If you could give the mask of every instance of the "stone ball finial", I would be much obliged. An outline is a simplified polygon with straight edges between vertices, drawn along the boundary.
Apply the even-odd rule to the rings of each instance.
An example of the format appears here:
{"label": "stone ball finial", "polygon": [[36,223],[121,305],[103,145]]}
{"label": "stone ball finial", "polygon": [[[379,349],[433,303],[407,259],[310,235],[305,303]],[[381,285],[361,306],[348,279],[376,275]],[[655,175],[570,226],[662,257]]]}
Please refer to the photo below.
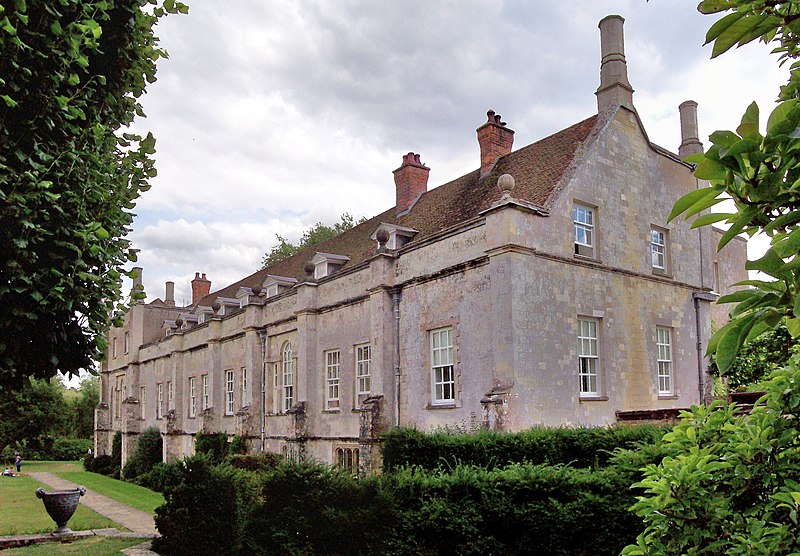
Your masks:
{"label": "stone ball finial", "polygon": [[315,264],[310,261],[309,261],[305,263],[304,268],[304,272],[309,276],[313,276],[313,275],[315,268]]}
{"label": "stone ball finial", "polygon": [[502,189],[504,194],[511,194],[515,186],[515,180],[513,176],[509,174],[504,174],[499,177],[498,182],[499,187]]}
{"label": "stone ball finial", "polygon": [[261,285],[256,285],[251,288],[252,293],[257,296],[260,294],[263,289]]}
{"label": "stone ball finial", "polygon": [[212,309],[216,312],[220,309],[222,305],[221,304],[218,300],[215,300],[212,305]]}
{"label": "stone ball finial", "polygon": [[380,247],[384,247],[387,242],[388,242],[389,238],[389,232],[384,229],[379,229],[376,234],[376,238],[380,246]]}
{"label": "stone ball finial", "polygon": [[179,318],[175,320],[175,324],[177,328],[181,328],[183,326],[184,322],[185,321],[181,318]]}

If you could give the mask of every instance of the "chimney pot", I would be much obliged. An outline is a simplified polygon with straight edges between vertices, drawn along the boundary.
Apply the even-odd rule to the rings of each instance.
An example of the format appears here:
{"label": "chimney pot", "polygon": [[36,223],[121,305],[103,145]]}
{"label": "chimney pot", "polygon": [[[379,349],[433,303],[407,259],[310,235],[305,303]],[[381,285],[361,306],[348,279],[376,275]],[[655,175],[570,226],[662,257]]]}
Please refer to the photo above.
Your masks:
{"label": "chimney pot", "polygon": [[396,188],[396,216],[400,216],[408,212],[413,206],[422,194],[427,191],[427,185],[430,169],[421,162],[419,154],[411,152],[403,156],[401,166],[393,171]]}
{"label": "chimney pot", "polygon": [[618,15],[609,15],[602,19],[599,24],[601,39],[601,72],[600,84],[596,92],[598,104],[598,112],[621,105],[634,110],[632,96],[634,91],[628,80],[626,59],[624,52],[624,18]]}
{"label": "chimney pot", "polygon": [[493,110],[487,110],[487,122],[476,130],[481,153],[481,178],[491,172],[499,158],[510,153],[513,147],[514,131],[506,127],[506,122],[502,122],[502,117]]}
{"label": "chimney pot", "polygon": [[704,152],[703,145],[699,138],[697,118],[697,102],[689,100],[682,103],[679,107],[682,143],[679,148],[679,157],[684,158],[692,154]]}

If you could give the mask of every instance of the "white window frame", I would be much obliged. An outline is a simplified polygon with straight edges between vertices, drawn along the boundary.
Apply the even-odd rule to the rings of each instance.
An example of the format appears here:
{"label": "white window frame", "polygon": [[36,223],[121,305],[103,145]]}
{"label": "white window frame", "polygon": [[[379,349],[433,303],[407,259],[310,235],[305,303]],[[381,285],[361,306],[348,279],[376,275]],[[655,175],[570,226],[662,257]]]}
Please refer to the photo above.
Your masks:
{"label": "white window frame", "polygon": [[282,394],[281,371],[281,363],[274,363],[272,366],[273,398],[273,414],[282,414]]}
{"label": "white window frame", "polygon": [[667,230],[653,226],[651,229],[650,237],[651,249],[651,264],[654,270],[666,273],[668,264],[668,248],[667,244],[668,238],[668,234]]}
{"label": "white window frame", "polygon": [[282,413],[288,411],[292,406],[294,402],[294,365],[292,348],[290,342],[285,342],[282,351],[281,363],[282,369]]}
{"label": "white window frame", "polygon": [[248,394],[248,379],[247,368],[243,366],[241,369],[241,402],[242,407],[247,406]]}
{"label": "white window frame", "polygon": [[209,375],[204,373],[201,377],[202,398],[203,406],[204,410],[210,408],[209,379]]}
{"label": "white window frame", "polygon": [[456,383],[454,354],[453,327],[449,326],[429,331],[430,355],[431,399],[431,404],[435,406],[454,405],[456,401]]}
{"label": "white window frame", "polygon": [[336,411],[340,410],[340,390],[341,368],[341,354],[340,350],[330,350],[324,352],[325,366],[325,409],[330,411],[332,410]]}
{"label": "white window frame", "polygon": [[171,381],[167,381],[167,401],[168,399],[167,407],[168,411],[174,409],[174,383]]}
{"label": "white window frame", "polygon": [[581,203],[575,202],[573,205],[573,238],[575,255],[591,258],[595,258],[596,254],[597,234],[596,225],[597,227],[596,208]]}
{"label": "white window frame", "polygon": [[125,331],[124,336],[124,353],[128,355],[130,348],[130,335],[129,331]]}
{"label": "white window frame", "polygon": [[189,400],[188,415],[191,418],[195,418],[197,411],[196,381],[196,377],[193,376],[188,379]]}
{"label": "white window frame", "polygon": [[164,413],[163,402],[164,400],[163,383],[158,381],[157,386],[157,396],[156,419],[162,419]]}
{"label": "white window frame", "polygon": [[672,395],[674,391],[673,378],[673,370],[672,329],[667,327],[656,327],[657,367],[658,395]]}
{"label": "white window frame", "polygon": [[368,398],[371,392],[371,344],[365,344],[360,346],[356,346],[355,355],[355,372],[356,382],[355,386],[356,394],[356,403],[358,408]]}
{"label": "white window frame", "polygon": [[140,386],[140,415],[142,419],[146,419],[146,386]]}
{"label": "white window frame", "polygon": [[234,414],[234,371],[231,369],[225,371],[225,381],[226,387],[225,391],[226,395],[225,411],[225,415],[229,416]]}
{"label": "white window frame", "polygon": [[600,340],[599,333],[601,328],[599,319],[578,317],[578,359],[579,391],[581,397],[597,397],[601,395],[600,374]]}

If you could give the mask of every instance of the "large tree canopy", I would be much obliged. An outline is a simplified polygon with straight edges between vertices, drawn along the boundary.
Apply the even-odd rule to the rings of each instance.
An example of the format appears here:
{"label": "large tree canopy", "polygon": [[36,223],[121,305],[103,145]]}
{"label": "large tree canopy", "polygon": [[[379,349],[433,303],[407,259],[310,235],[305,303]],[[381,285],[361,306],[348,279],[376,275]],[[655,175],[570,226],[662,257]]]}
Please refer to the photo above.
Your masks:
{"label": "large tree canopy", "polygon": [[134,203],[156,172],[153,164],[154,138],[124,132],[136,115],[144,116],[137,100],[155,79],[156,61],[165,55],[152,31],[157,19],[166,13],[187,12],[186,6],[174,0],[11,0],[0,3],[0,225],[0,389],[21,386],[23,376],[51,377],[59,370],[71,375],[100,358],[105,347],[104,331],[120,300],[122,266],[136,257],[125,237],[132,222]]}
{"label": "large tree canopy", "polygon": [[263,256],[262,263],[262,267],[267,267],[296,253],[308,246],[315,245],[333,237],[353,227],[366,221],[365,216],[357,221],[348,213],[343,213],[340,218],[340,222],[336,223],[332,227],[319,222],[304,232],[300,240],[297,244],[293,244],[281,236],[276,234],[278,245],[272,247],[270,251]]}
{"label": "large tree canopy", "polygon": [[[800,360],[800,355],[795,354],[765,383],[766,393],[749,414],[740,415],[740,408],[719,403],[685,412],[681,423],[664,438],[663,447],[669,455],[658,464],[646,467],[644,479],[635,485],[645,490],[633,509],[644,519],[645,529],[622,553],[626,556],[678,554],[711,555],[787,555],[800,553]],[[706,153],[689,158],[698,164],[694,175],[710,184],[679,199],[671,216],[699,214],[729,196],[735,202],[732,213],[700,215],[692,225],[700,226],[724,220],[730,227],[720,240],[720,248],[738,234],[767,234],[771,239],[770,248],[761,259],[747,263],[747,269],[763,271],[772,280],[749,280],[740,284],[749,287],[719,300],[737,303],[731,312],[732,320],[714,335],[709,346],[722,373],[734,370],[742,346],[753,341],[783,323],[793,338],[800,336],[800,104],[797,100],[800,80],[800,0],[705,0],[698,6],[702,13],[729,12],[710,27],[706,43],[713,43],[713,56],[757,39],[774,43],[782,62],[791,62],[789,80],[781,90],[781,101],[766,121],[766,133],[762,133],[757,104],[750,105],[735,131],[718,131],[711,135],[712,145]]]}
{"label": "large tree canopy", "polygon": [[769,116],[763,133],[757,104],[751,103],[735,131],[717,131],[710,136],[712,145],[706,153],[689,156],[688,161],[697,163],[695,176],[709,182],[708,186],[689,193],[677,202],[670,219],[684,213],[688,217],[698,214],[728,198],[733,199],[734,207],[731,212],[704,214],[695,219],[693,228],[723,221],[730,226],[719,243],[719,250],[738,234],[765,234],[771,238],[770,248],[761,259],[747,263],[747,269],[761,271],[770,280],[748,280],[739,284],[751,287],[720,298],[721,303],[738,303],[731,312],[732,320],[714,335],[707,349],[716,356],[717,365],[723,373],[729,368],[742,345],[784,322],[793,338],[800,335],[800,185],[800,2],[764,0],[705,0],[699,4],[699,11],[708,14],[730,12],[711,26],[707,34],[707,43],[713,43],[712,58],[734,47],[758,40],[774,44],[781,63],[790,63],[789,80],[781,89],[780,102]]}

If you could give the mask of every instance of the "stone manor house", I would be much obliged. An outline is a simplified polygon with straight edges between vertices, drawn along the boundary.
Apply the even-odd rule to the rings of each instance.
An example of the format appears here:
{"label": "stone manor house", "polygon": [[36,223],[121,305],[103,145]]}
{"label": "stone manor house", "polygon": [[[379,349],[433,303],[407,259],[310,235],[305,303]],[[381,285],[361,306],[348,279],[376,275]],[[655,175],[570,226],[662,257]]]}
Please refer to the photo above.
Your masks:
{"label": "stone manor house", "polygon": [[535,425],[609,425],[641,415],[654,416],[706,400],[710,394],[704,350],[713,326],[725,320],[725,309],[711,304],[728,284],[744,279],[745,242],[739,238],[717,254],[718,230],[693,228],[682,218],[666,222],[676,199],[700,186],[683,157],[703,149],[698,137],[696,102],[680,104],[682,141],[677,154],[651,143],[632,101],[633,91],[627,76],[622,17],[609,15],[600,22],[602,59],[597,114],[525,147],[513,150],[514,132],[492,111],[476,132],[481,156],[472,172],[434,188],[427,187],[429,170],[418,154],[408,153],[394,172],[396,205],[356,227],[214,292],[204,273],[192,280],[192,304],[176,307],[173,283],[167,282],[165,299],[131,305],[121,328],[110,328],[108,357],[102,366],[101,402],[96,411],[96,454],[109,453],[114,432],[122,431],[123,462],[133,450],[139,433],[150,426],[161,429],[167,459],[192,453],[197,431],[245,435],[253,451],[266,450],[365,470],[377,465],[380,432],[390,427],[482,426],[495,430],[520,430]]}

